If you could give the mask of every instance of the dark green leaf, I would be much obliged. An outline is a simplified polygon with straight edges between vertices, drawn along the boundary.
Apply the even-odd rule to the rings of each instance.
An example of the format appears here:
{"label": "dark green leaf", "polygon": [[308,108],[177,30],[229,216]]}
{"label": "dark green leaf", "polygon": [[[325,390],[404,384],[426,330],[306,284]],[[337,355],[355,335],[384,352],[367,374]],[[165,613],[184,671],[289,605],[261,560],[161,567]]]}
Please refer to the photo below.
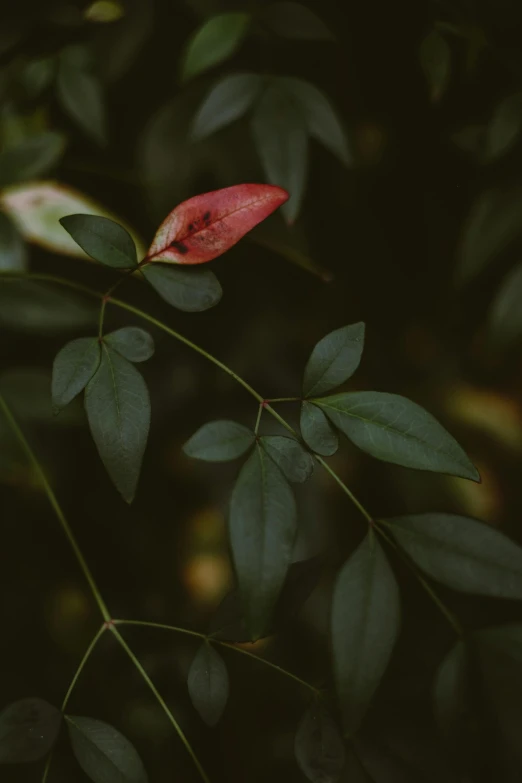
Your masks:
{"label": "dark green leaf", "polygon": [[106,142],[106,125],[105,110],[101,85],[99,81],[77,52],[78,47],[73,46],[66,49],[60,56],[57,83],[58,97],[64,109],[73,121],[89,136],[95,141],[103,146]]}
{"label": "dark green leaf", "polygon": [[421,43],[419,51],[420,63],[430,90],[431,99],[435,101],[441,97],[447,86],[451,72],[451,51],[447,41],[436,31],[434,30],[425,37]]}
{"label": "dark green leaf", "polygon": [[142,269],[142,273],[150,284],[165,301],[178,309],[188,312],[201,312],[214,306],[221,300],[222,290],[218,280],[210,269],[189,269],[155,262],[145,265]]}
{"label": "dark green leaf", "polygon": [[352,163],[352,156],[349,149],[346,134],[335,111],[326,95],[314,85],[301,79],[284,77],[278,80],[278,83],[298,105],[304,118],[309,133],[335,155],[347,166]]}
{"label": "dark green leaf", "polygon": [[487,130],[486,145],[486,149],[487,153],[490,158],[496,158],[509,151],[513,146],[522,131],[522,93],[517,93],[506,98],[497,106]]}
{"label": "dark green leaf", "polygon": [[278,466],[289,481],[301,483],[309,479],[312,474],[314,466],[314,462],[312,457],[295,438],[284,436],[262,436],[260,440],[261,445]]}
{"label": "dark green leaf", "polygon": [[252,121],[252,128],[255,144],[267,178],[269,182],[284,188],[290,193],[290,199],[280,208],[288,223],[293,223],[298,215],[306,186],[308,163],[308,142],[306,125],[300,107],[290,99],[288,92],[281,89],[274,80],[264,93],[255,110]]}
{"label": "dark green leaf", "polygon": [[53,79],[55,71],[55,60],[52,57],[32,60],[25,65],[20,75],[20,79],[26,93],[30,98],[34,98],[41,94],[51,83]]}
{"label": "dark green leaf", "polygon": [[477,653],[484,695],[489,712],[492,713],[493,721],[499,731],[504,742],[517,759],[519,769],[522,762],[522,750],[520,744],[520,737],[522,729],[522,624],[513,624],[481,630],[475,635],[477,643]]}
{"label": "dark green leaf", "polygon": [[305,369],[303,385],[303,394],[307,397],[319,395],[331,390],[349,379],[358,368],[363,353],[365,326],[363,322],[343,327],[330,333],[320,340],[314,348]]}
{"label": "dark green leaf", "polygon": [[98,339],[94,338],[80,338],[67,343],[59,352],[55,358],[53,365],[52,386],[52,402],[54,410],[58,412],[70,402],[84,389],[95,373],[100,363],[101,355],[101,348]]}
{"label": "dark green leaf", "polygon": [[116,222],[104,217],[82,214],[75,214],[61,218],[59,222],[75,241],[89,256],[103,264],[115,268],[126,269],[137,265],[137,257],[135,244],[128,232]]}
{"label": "dark green leaf", "polygon": [[504,278],[493,301],[489,314],[488,324],[490,337],[498,345],[505,346],[522,338],[522,264],[517,264]]}
{"label": "dark green leaf", "polygon": [[490,526],[469,518],[450,514],[435,513],[396,517],[388,521],[391,530],[398,543],[419,567],[431,577],[458,591],[502,598],[522,599],[522,548]]}
{"label": "dark green leaf", "polygon": [[[288,621],[297,614],[316,586],[321,575],[322,559],[317,556],[306,560],[292,563],[289,569],[274,611],[273,631],[287,627]],[[227,594],[219,606],[212,618],[209,631],[216,639],[237,642],[251,641],[251,637],[246,628],[243,615],[243,611],[238,591],[234,589]],[[268,634],[273,630],[269,629]]]}
{"label": "dark green leaf", "polygon": [[327,418],[321,409],[311,403],[304,401],[301,407],[300,428],[303,439],[312,450],[317,453],[324,456],[331,456],[338,450],[338,437]]}
{"label": "dark green leaf", "polygon": [[262,19],[276,34],[286,38],[305,40],[333,40],[334,36],[322,20],[312,11],[308,7],[296,2],[277,2],[269,6],[263,13]]}
{"label": "dark green leaf", "polygon": [[48,131],[26,137],[15,146],[5,148],[0,154],[0,187],[32,179],[49,171],[58,161],[62,155],[65,147],[65,140],[62,134]]}
{"label": "dark green leaf", "polygon": [[95,783],[147,783],[148,778],[140,758],[131,743],[113,727],[101,721],[88,718],[67,715],[66,719],[70,740],[74,754],[80,766],[87,776]]}
{"label": "dark green leaf", "polygon": [[522,246],[522,188],[512,188],[503,190],[495,189],[482,193],[475,202],[467,219],[461,244],[459,262],[457,269],[456,282],[460,284],[468,282],[485,268],[489,264],[497,260],[514,246]]}
{"label": "dark green leaf", "polygon": [[304,775],[313,783],[335,783],[344,767],[345,759],[345,748],[336,724],[328,712],[321,704],[314,702],[306,712],[301,720],[296,733],[294,748],[297,762]]}
{"label": "dark green leaf", "polygon": [[37,698],[27,698],[16,702],[3,709],[0,713],[0,762],[5,764],[34,762],[44,758],[51,749],[57,738],[61,723],[61,714],[59,710],[45,701]]}
{"label": "dark green leaf", "polygon": [[289,567],[296,533],[296,508],[292,491],[282,473],[259,445],[244,465],[239,475],[231,497],[229,527],[231,549],[246,621],[252,640],[261,637],[270,624],[273,612]]}
{"label": "dark green leaf", "polygon": [[25,243],[17,228],[10,218],[5,213],[0,211],[0,274],[4,271],[24,271],[27,267],[27,255]]}
{"label": "dark green leaf", "polygon": [[182,79],[187,80],[221,63],[227,59],[238,49],[248,30],[250,19],[250,15],[246,13],[230,12],[216,15],[207,20],[196,32],[190,41],[185,55],[182,70]]}
{"label": "dark green leaf", "polygon": [[97,309],[93,303],[61,289],[57,289],[42,283],[28,280],[17,279],[3,280],[0,274],[0,324],[26,332],[51,333],[94,325],[97,318]]}
{"label": "dark green leaf", "polygon": [[114,24],[105,26],[99,31],[93,43],[96,48],[96,60],[102,65],[102,76],[105,82],[115,82],[122,78],[135,61],[143,45],[154,29],[154,3],[141,0],[125,0],[124,7],[125,14]]}
{"label": "dark green leaf", "polygon": [[349,734],[355,732],[362,721],[374,694],[386,670],[400,628],[400,604],[398,587],[386,557],[371,531],[342,568],[338,576],[334,591],[332,610],[332,640],[335,678],[346,730]]}
{"label": "dark green leaf", "polygon": [[207,461],[221,462],[235,459],[242,455],[251,447],[255,440],[253,431],[236,422],[227,420],[217,420],[204,425],[188,440],[183,449],[188,456]]}
{"label": "dark green leaf", "polygon": [[101,362],[98,370],[86,388],[85,406],[92,435],[103,463],[116,487],[128,503],[132,502],[139,477],[143,455],[147,441],[150,423],[150,400],[146,384],[141,375],[131,363],[107,346],[103,345]]}
{"label": "dark green leaf", "polygon": [[198,141],[225,127],[245,115],[257,97],[263,81],[262,77],[254,73],[241,73],[225,77],[212,88],[205,98],[195,117],[191,133],[192,141]]}
{"label": "dark green leaf", "polygon": [[191,700],[196,710],[207,725],[212,726],[217,724],[225,708],[229,691],[229,681],[227,669],[220,655],[206,640],[200,647],[190,667],[188,675],[188,687]]}
{"label": "dark green leaf", "polygon": [[364,451],[379,459],[412,468],[450,474],[477,481],[481,480],[478,472],[459,445],[434,417],[417,404],[402,396],[378,392],[355,392],[338,394],[315,401],[335,425],[356,445]]}
{"label": "dark green leaf", "polygon": [[141,362],[150,359],[154,353],[154,343],[153,339],[149,333],[142,329],[137,327],[123,327],[105,336],[104,340],[108,345],[130,361],[135,362]]}

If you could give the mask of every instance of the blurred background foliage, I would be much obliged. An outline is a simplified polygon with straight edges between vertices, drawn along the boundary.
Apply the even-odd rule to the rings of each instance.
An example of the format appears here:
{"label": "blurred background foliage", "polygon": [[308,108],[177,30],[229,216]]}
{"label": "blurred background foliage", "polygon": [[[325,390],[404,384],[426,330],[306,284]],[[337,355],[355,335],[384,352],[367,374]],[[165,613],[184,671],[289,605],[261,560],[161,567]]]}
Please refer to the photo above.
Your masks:
{"label": "blurred background foliage", "polygon": [[[355,385],[405,394],[433,412],[463,444],[483,475],[481,485],[377,463],[345,443],[331,463],[376,516],[447,509],[480,518],[521,541],[522,369],[522,4],[516,0],[424,0],[416,3],[258,2],[215,0],[99,0],[92,2],[18,0],[0,15],[0,269],[50,272],[103,289],[113,273],[86,261],[57,221],[65,214],[81,212],[114,216],[128,226],[143,251],[160,221],[182,198],[237,182],[274,181],[292,192],[287,207],[213,265],[226,293],[217,309],[193,316],[173,311],[136,280],[128,280],[121,295],[162,318],[229,364],[266,396],[295,395],[309,350],[328,330],[359,320],[367,322],[367,347]],[[67,340],[93,331],[97,316],[91,302],[57,288],[19,282],[0,285],[0,386],[40,455],[114,614],[203,628],[232,583],[224,523],[235,466],[195,465],[180,453],[181,444],[206,419],[234,418],[252,426],[256,412],[253,402],[231,379],[158,332],[156,359],[145,370],[153,405],[153,425],[138,496],[132,508],[125,507],[104,472],[88,434],[80,404],[52,418],[49,379],[53,356]],[[0,688],[2,704],[33,694],[58,704],[99,617],[31,469],[0,420],[2,622]],[[429,702],[434,672],[453,641],[451,629],[398,562],[404,602],[403,634],[358,748],[367,772],[349,760],[345,782],[408,783],[423,781],[519,781],[522,767],[518,743],[490,730],[462,763],[447,766]],[[135,629],[135,645],[215,781],[303,780],[293,758],[293,735],[306,697],[294,684],[239,656],[229,655],[231,698],[222,722],[213,730],[204,729],[189,702],[185,677],[195,648],[191,640]],[[299,614],[280,635],[258,643],[259,650],[320,685],[331,682],[326,638],[332,581],[337,568],[364,533],[359,518],[325,473],[318,472],[298,495],[301,525],[295,560],[324,553],[323,577]],[[104,640],[74,694],[74,711],[109,721],[134,740],[154,781],[198,780],[192,763],[121,652]],[[473,628],[522,618],[520,606],[439,592]],[[53,766],[52,781],[83,779],[64,748]],[[10,782],[38,780],[38,769],[8,768]],[[109,310],[110,328],[130,321]],[[296,426],[299,411],[289,408],[288,419]]]}

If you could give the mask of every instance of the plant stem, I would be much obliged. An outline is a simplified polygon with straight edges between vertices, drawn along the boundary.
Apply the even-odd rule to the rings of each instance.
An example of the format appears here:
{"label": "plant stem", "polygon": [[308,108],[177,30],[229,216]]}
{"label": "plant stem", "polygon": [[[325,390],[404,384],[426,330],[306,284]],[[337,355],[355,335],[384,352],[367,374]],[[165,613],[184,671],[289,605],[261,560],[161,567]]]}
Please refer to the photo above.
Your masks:
{"label": "plant stem", "polygon": [[464,634],[464,629],[455,615],[450,611],[420,572],[415,564],[411,560],[395,542],[382,528],[380,523],[376,523],[375,528],[384,540],[396,551],[399,556],[415,575],[419,582],[439,609],[458,636],[462,637]]}
{"label": "plant stem", "polygon": [[293,402],[301,402],[301,398],[295,397],[281,397],[279,398],[271,398],[264,401],[267,403],[272,403]]}
{"label": "plant stem", "polygon": [[111,624],[110,629],[113,634],[136,668],[139,672],[165,713],[192,759],[204,783],[210,783],[209,779],[183,731],[162,697],[149,677],[143,666],[123,638],[115,626]]}
{"label": "plant stem", "polygon": [[117,619],[112,621],[114,625],[122,625],[131,626],[146,627],[170,631],[197,637],[203,640],[207,638],[206,634],[188,629],[176,626],[154,622],[133,620]]}
{"label": "plant stem", "polygon": [[98,338],[101,342],[103,335],[103,329],[106,307],[107,301],[106,297],[103,297],[101,303],[98,326]]}
{"label": "plant stem", "polygon": [[[64,713],[69,700],[79,678],[97,643],[108,626],[104,622],[92,640],[79,664],[67,691],[61,706],[61,712]],[[50,770],[53,757],[53,753],[52,750],[47,759],[43,774],[41,783],[46,783]]]}
{"label": "plant stem", "polygon": [[366,519],[369,524],[373,526],[373,519],[365,507],[360,502],[332,468],[328,464],[320,455],[314,455],[316,459],[322,466],[332,477],[350,499],[353,504],[357,507],[360,512]]}
{"label": "plant stem", "polygon": [[61,708],[62,713],[64,712],[78,680],[83,670],[99,640],[103,634],[107,629],[107,623],[103,623],[88,647],[75,673],[64,698]]}
{"label": "plant stem", "polygon": [[257,417],[255,423],[254,432],[256,436],[258,435],[259,427],[264,407],[265,407],[263,403],[260,403],[258,407]]}
{"label": "plant stem", "polygon": [[114,625],[129,625],[147,627],[165,630],[197,637],[203,640],[207,640],[213,644],[228,648],[247,656],[275,670],[317,694],[320,690],[291,672],[233,643],[216,639],[203,633],[194,631],[176,626],[152,622],[128,620],[113,620]]}
{"label": "plant stem", "polygon": [[256,661],[264,664],[274,670],[298,683],[302,686],[315,693],[316,695],[320,693],[320,689],[317,688],[310,683],[302,679],[296,675],[274,663],[232,643],[218,640],[211,637],[210,636],[209,641],[214,644],[230,649],[247,656]]}
{"label": "plant stem", "polygon": [[110,621],[110,614],[78,544],[44,472],[36,456],[15,419],[3,396],[0,393],[0,407],[13,432],[17,438],[39,477],[41,484],[67,538],[86,580],[87,580],[92,594],[105,621]]}

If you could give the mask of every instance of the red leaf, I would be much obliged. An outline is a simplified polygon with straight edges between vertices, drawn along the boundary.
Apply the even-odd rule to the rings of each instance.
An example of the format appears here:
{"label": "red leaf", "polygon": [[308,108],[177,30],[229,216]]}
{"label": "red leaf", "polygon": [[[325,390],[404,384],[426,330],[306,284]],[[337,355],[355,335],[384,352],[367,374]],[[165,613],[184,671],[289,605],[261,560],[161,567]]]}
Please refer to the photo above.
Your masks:
{"label": "red leaf", "polygon": [[287,191],[277,186],[261,184],[241,184],[199,195],[182,202],[172,211],[158,229],[145,261],[160,261],[181,264],[199,264],[209,261],[222,254],[236,243],[249,231],[267,217],[289,198]]}

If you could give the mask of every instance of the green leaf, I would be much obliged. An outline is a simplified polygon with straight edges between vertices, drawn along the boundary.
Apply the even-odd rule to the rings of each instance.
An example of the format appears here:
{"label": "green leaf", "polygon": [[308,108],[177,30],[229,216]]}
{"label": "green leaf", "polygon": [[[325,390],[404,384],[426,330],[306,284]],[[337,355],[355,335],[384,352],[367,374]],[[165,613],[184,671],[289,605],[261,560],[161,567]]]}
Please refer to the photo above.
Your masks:
{"label": "green leaf", "polygon": [[0,274],[4,271],[23,271],[27,269],[27,256],[26,247],[22,237],[15,225],[5,212],[0,211]]}
{"label": "green leaf", "polygon": [[315,401],[335,425],[356,445],[364,451],[379,459],[412,468],[450,474],[477,481],[481,480],[478,472],[459,445],[434,417],[417,404],[402,396],[378,392],[355,392],[338,394]]}
{"label": "green leaf", "polygon": [[67,715],[65,717],[73,752],[80,766],[87,776],[95,783],[147,783],[148,778],[140,758],[131,743],[113,727],[101,721],[88,718]]}
{"label": "green leaf", "polygon": [[109,334],[104,337],[104,342],[131,362],[142,362],[148,360],[153,356],[155,348],[153,339],[151,335],[143,329],[136,327],[123,327]]}
{"label": "green leaf", "polygon": [[180,310],[188,312],[201,312],[215,306],[221,300],[222,292],[220,284],[214,273],[209,269],[187,269],[172,265],[154,262],[143,266],[141,270],[147,281],[166,302]]}
{"label": "green leaf", "polygon": [[358,367],[363,353],[365,326],[363,322],[343,327],[330,333],[320,340],[314,348],[305,369],[303,385],[303,394],[307,397],[322,394],[338,386],[351,377]]}
{"label": "green leaf", "polygon": [[446,88],[451,74],[451,51],[447,42],[437,31],[433,30],[422,40],[419,50],[420,63],[430,90],[431,99],[435,101],[439,100]]}
{"label": "green leaf", "polygon": [[262,163],[268,181],[285,189],[290,193],[290,199],[280,208],[288,223],[293,223],[298,215],[306,186],[308,165],[308,141],[306,125],[299,106],[289,98],[289,94],[274,80],[265,91],[256,107],[252,120],[252,130],[256,148]]}
{"label": "green leaf", "polygon": [[289,481],[294,482],[301,483],[310,478],[313,472],[314,464],[313,458],[294,437],[282,436],[264,436],[260,438],[260,443],[270,457],[278,466]]}
{"label": "green leaf", "polygon": [[400,603],[398,586],[384,553],[371,531],[341,569],[334,590],[332,610],[332,641],[335,678],[346,730],[350,734],[358,729],[387,667],[400,628]]}
{"label": "green leaf", "polygon": [[225,708],[229,691],[229,681],[227,669],[220,655],[206,640],[199,648],[197,653],[191,664],[188,676],[188,689],[192,703],[201,717],[207,725],[212,726],[217,724]]}
{"label": "green leaf", "polygon": [[0,763],[6,764],[35,762],[45,757],[51,749],[57,739],[61,723],[61,714],[59,710],[45,701],[37,698],[26,698],[9,705],[0,712]]}
{"label": "green leaf", "polygon": [[216,15],[207,20],[195,33],[189,42],[182,66],[182,79],[187,80],[221,63],[233,55],[239,47],[247,33],[251,18],[248,13],[230,12]]}
{"label": "green leaf", "polygon": [[436,580],[458,591],[502,598],[522,599],[522,548],[490,526],[466,517],[441,513],[428,513],[417,515],[398,517],[387,521],[394,536],[401,547],[423,571]]}
{"label": "green leaf", "polygon": [[278,35],[285,38],[301,40],[315,40],[330,41],[334,40],[333,34],[321,19],[307,7],[298,2],[278,2],[270,5],[263,13],[262,20]]}
{"label": "green leaf", "polygon": [[255,436],[253,431],[236,422],[227,420],[217,420],[203,425],[187,442],[183,447],[184,452],[191,457],[207,461],[221,462],[235,459],[244,454],[255,443]]}
{"label": "green leaf", "polygon": [[93,303],[63,290],[36,281],[19,279],[3,279],[0,273],[0,324],[24,332],[54,333],[66,330],[95,325],[97,317],[97,309]]}
{"label": "green leaf", "polygon": [[346,134],[336,113],[327,96],[314,85],[309,82],[295,78],[286,77],[278,79],[278,83],[291,97],[298,105],[302,113],[309,133],[344,164],[349,166],[353,161],[348,145]]}
{"label": "green leaf", "polygon": [[522,130],[522,91],[506,98],[498,104],[496,108],[487,130],[486,143],[486,151],[489,158],[495,159],[508,152],[514,145]]}
{"label": "green leaf", "polygon": [[297,762],[300,768],[309,781],[313,783],[335,783],[344,767],[345,759],[345,750],[343,741],[336,724],[327,710],[316,700],[305,713],[299,724],[295,738],[294,749]]}
{"label": "green leaf", "polygon": [[242,468],[231,496],[229,526],[230,544],[247,626],[252,639],[260,638],[268,627],[289,567],[296,533],[296,508],[292,490],[281,472],[260,446],[256,446],[255,450]]}
{"label": "green leaf", "polygon": [[114,484],[128,504],[133,501],[141,468],[142,460],[147,441],[150,423],[150,400],[146,384],[141,375],[131,363],[107,346],[103,344],[101,363],[96,373],[86,388],[85,405],[90,428],[101,459]]}
{"label": "green leaf", "polygon": [[256,100],[263,82],[262,77],[254,73],[241,73],[228,76],[219,81],[206,96],[195,117],[191,132],[192,141],[198,141],[205,138],[244,116]]}
{"label": "green leaf", "polygon": [[467,283],[492,262],[497,262],[509,249],[522,246],[522,188],[508,188],[501,190],[497,188],[482,193],[475,202],[466,222],[461,244],[456,277],[456,284]]}
{"label": "green leaf", "polygon": [[57,81],[57,94],[63,108],[74,122],[90,137],[99,144],[105,145],[107,139],[105,109],[101,85],[99,81],[89,68],[89,63],[84,61],[82,55],[78,51],[81,47],[72,46],[65,49],[60,56]]}
{"label": "green leaf", "polygon": [[53,365],[52,384],[52,404],[56,413],[67,405],[84,389],[97,370],[101,359],[101,347],[97,338],[79,338],[68,343],[61,349],[55,358]]}
{"label": "green leaf", "polygon": [[522,309],[520,305],[522,298],[522,264],[517,264],[503,279],[492,303],[488,318],[488,334],[495,344],[504,347],[522,338]]}
{"label": "green leaf", "polygon": [[123,269],[130,268],[137,265],[136,247],[129,233],[121,226],[108,218],[84,214],[75,214],[61,218],[59,222],[81,248],[92,258],[110,267]]}
{"label": "green leaf", "polygon": [[0,154],[0,187],[32,179],[42,175],[55,166],[62,155],[65,148],[65,139],[63,135],[55,132],[48,131],[29,136],[23,139],[15,146],[5,148]]}
{"label": "green leaf", "polygon": [[308,402],[304,401],[301,407],[300,426],[302,438],[313,451],[323,456],[331,456],[337,451],[339,444],[337,435],[323,411],[315,405]]}
{"label": "green leaf", "polygon": [[54,77],[55,71],[55,61],[53,57],[38,59],[27,62],[20,74],[20,80],[28,97],[33,99],[39,96],[51,83]]}
{"label": "green leaf", "polygon": [[484,629],[475,634],[477,645],[477,653],[484,697],[494,726],[498,729],[504,742],[518,761],[518,769],[522,761],[522,751],[520,745],[520,736],[522,729],[522,715],[520,707],[522,700],[522,625],[513,623],[505,626]]}
{"label": "green leaf", "polygon": [[[321,575],[322,557],[316,556],[309,559],[292,563],[288,571],[274,611],[273,628],[267,629],[267,634],[287,627],[288,623],[299,611],[317,585]],[[237,589],[233,589],[225,597],[212,617],[209,632],[214,637],[221,640],[236,642],[242,642],[251,641],[251,637],[246,628],[240,597]]]}

